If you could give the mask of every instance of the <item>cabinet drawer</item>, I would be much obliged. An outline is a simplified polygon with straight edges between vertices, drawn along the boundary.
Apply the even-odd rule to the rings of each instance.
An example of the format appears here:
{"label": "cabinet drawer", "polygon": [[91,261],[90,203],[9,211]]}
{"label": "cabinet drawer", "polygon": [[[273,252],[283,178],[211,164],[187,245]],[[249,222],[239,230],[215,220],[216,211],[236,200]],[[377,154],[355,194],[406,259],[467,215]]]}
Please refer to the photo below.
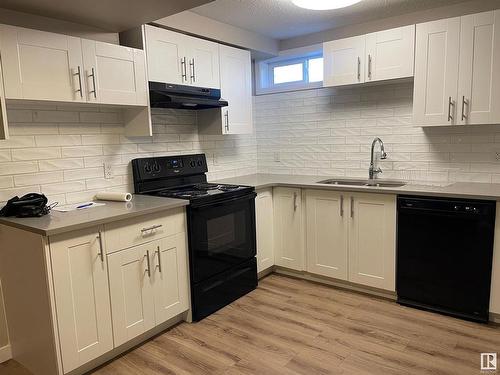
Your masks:
{"label": "cabinet drawer", "polygon": [[105,240],[106,250],[108,254],[157,239],[186,231],[184,207],[164,212],[130,219],[108,224],[105,225]]}

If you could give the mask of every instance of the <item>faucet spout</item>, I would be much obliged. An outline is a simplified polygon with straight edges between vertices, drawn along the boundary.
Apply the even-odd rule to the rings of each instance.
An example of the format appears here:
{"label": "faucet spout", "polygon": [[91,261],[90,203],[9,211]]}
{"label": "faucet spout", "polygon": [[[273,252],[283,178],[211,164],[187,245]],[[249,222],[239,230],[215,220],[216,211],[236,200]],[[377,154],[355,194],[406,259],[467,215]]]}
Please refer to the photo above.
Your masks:
{"label": "faucet spout", "polygon": [[375,168],[374,162],[375,146],[378,142],[380,145],[381,155],[380,159],[383,160],[387,159],[387,155],[384,148],[384,144],[382,140],[378,137],[375,137],[373,141],[371,147],[371,155],[369,171],[369,178],[370,180],[374,179],[376,174],[382,173],[382,170],[379,168]]}

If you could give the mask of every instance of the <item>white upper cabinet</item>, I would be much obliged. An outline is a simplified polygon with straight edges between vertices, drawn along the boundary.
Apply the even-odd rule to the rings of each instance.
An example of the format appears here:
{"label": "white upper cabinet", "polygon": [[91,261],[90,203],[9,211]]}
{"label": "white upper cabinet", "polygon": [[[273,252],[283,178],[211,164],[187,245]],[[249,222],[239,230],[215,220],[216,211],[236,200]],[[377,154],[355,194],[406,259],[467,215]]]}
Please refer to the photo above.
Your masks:
{"label": "white upper cabinet", "polygon": [[337,86],[361,83],[365,83],[365,45],[366,37],[364,35],[332,41],[323,43],[324,75],[323,86]]}
{"label": "white upper cabinet", "polygon": [[145,35],[149,81],[205,87],[216,88],[220,88],[219,71],[219,45],[213,42],[189,36],[157,27],[145,25]]}
{"label": "white upper cabinet", "polygon": [[198,111],[198,123],[200,134],[251,134],[253,130],[252,89],[251,56],[249,51],[222,45],[219,46],[220,58],[220,78],[221,98],[229,103],[228,107],[223,107],[219,109],[211,109]]}
{"label": "white upper cabinet", "polygon": [[248,51],[221,45],[220,50],[221,90],[222,98],[228,101],[229,105],[223,109],[225,120],[225,134],[245,134],[252,133],[253,129],[252,110],[252,94],[251,63],[250,52]]}
{"label": "white upper cabinet", "polygon": [[214,42],[196,38],[188,37],[188,74],[189,84],[195,86],[214,88],[219,88],[220,84],[219,67],[219,44]]}
{"label": "white upper cabinet", "polygon": [[418,125],[451,125],[457,123],[457,83],[459,59],[460,18],[450,18],[416,25],[416,32],[415,70],[413,111],[414,123]]}
{"label": "white upper cabinet", "polygon": [[366,82],[386,80],[413,76],[414,72],[415,27],[415,25],[409,25],[409,26],[386,30],[369,34],[366,35]]}
{"label": "white upper cabinet", "polygon": [[82,44],[84,68],[84,80],[88,97],[88,101],[97,103],[148,106],[148,91],[144,51],[111,44],[88,40],[82,40]]}
{"label": "white upper cabinet", "polygon": [[417,25],[416,40],[415,75],[413,112],[415,125],[426,126],[480,124],[496,124],[500,122],[500,108],[497,104],[500,100],[500,10],[487,12],[431,22]]}
{"label": "white upper cabinet", "polygon": [[458,104],[457,109],[459,124],[479,124],[500,123],[500,10],[481,13],[461,17],[460,46],[459,83],[457,100]]}
{"label": "white upper cabinet", "polygon": [[81,39],[75,37],[10,26],[0,25],[0,43],[6,98],[13,99],[49,100],[55,101],[78,102],[86,102],[82,56]]}
{"label": "white upper cabinet", "polygon": [[145,31],[146,49],[148,68],[148,75],[150,81],[178,84],[188,84],[187,67],[187,43],[188,38],[186,35],[148,25],[144,25]]}
{"label": "white upper cabinet", "polygon": [[83,230],[55,236],[50,238],[50,250],[56,309],[63,370],[67,373],[84,364],[102,355],[113,348],[113,342],[107,264],[100,232],[96,227]]}

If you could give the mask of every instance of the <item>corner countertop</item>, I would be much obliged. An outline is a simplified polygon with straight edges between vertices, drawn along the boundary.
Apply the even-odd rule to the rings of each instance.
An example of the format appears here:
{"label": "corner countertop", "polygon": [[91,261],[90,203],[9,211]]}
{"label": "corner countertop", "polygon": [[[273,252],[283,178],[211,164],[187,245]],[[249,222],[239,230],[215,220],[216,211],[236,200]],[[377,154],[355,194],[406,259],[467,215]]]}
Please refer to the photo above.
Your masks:
{"label": "corner countertop", "polygon": [[188,200],[138,195],[134,195],[131,202],[113,202],[103,201],[105,205],[92,208],[66,212],[53,211],[49,214],[39,218],[30,218],[0,217],[0,224],[13,227],[46,236],[54,235],[104,224],[111,222],[168,210],[171,209],[185,206],[189,204]]}
{"label": "corner countertop", "polygon": [[347,177],[329,176],[313,176],[270,174],[253,174],[225,179],[217,180],[218,183],[237,184],[241,185],[254,186],[256,190],[279,186],[286,187],[307,188],[342,191],[352,191],[372,193],[385,193],[459,198],[490,200],[500,200],[500,184],[463,182],[436,184],[430,183],[410,183],[401,187],[381,187],[340,185],[318,184],[318,181],[335,178],[345,179]]}

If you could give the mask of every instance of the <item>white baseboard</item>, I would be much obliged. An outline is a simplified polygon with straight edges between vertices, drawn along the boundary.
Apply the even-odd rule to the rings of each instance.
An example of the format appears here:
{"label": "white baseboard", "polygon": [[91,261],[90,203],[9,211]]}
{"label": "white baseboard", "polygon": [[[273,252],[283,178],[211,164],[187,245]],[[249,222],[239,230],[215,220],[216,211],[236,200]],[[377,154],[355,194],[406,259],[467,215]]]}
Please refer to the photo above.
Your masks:
{"label": "white baseboard", "polygon": [[0,363],[4,362],[12,358],[11,348],[10,345],[6,345],[6,346],[0,348]]}

